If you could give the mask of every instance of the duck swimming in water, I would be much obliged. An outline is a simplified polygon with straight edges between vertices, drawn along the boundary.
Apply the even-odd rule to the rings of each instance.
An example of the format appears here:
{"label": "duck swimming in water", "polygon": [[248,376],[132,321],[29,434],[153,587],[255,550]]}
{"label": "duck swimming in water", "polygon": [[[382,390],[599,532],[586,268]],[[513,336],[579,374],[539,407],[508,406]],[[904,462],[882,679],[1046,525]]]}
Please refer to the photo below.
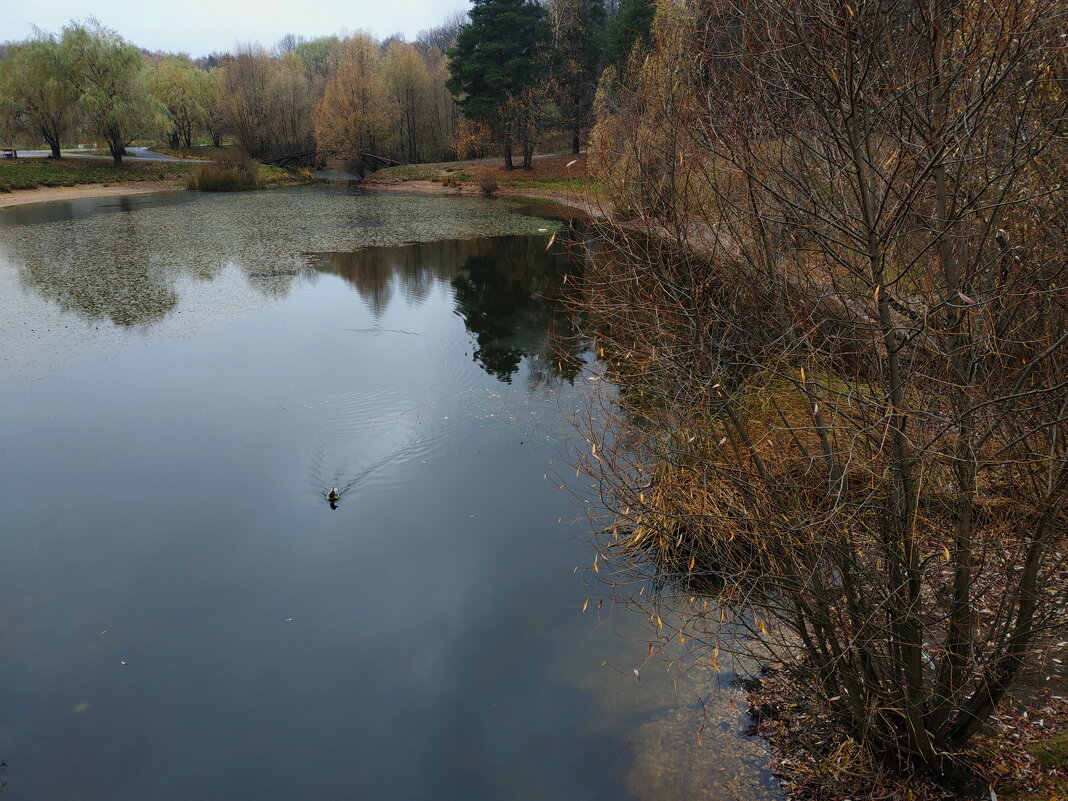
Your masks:
{"label": "duck swimming in water", "polygon": [[337,487],[330,489],[326,499],[331,502],[335,502],[340,500],[340,493]]}

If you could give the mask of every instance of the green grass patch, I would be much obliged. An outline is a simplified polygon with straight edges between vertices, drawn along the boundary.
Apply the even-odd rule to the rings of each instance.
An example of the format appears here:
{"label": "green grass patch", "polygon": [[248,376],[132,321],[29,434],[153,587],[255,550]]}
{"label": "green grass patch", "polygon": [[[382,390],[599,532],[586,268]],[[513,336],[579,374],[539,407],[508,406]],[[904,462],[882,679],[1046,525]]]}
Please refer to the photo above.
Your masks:
{"label": "green grass patch", "polygon": [[117,167],[109,160],[97,159],[67,158],[56,160],[41,158],[27,158],[14,160],[0,160],[0,192],[41,187],[73,186],[83,184],[116,184],[121,183],[189,179],[196,165],[171,162],[128,161]]}
{"label": "green grass patch", "polygon": [[375,177],[394,178],[406,181],[423,181],[440,182],[443,171],[440,165],[400,165],[391,167],[374,172]]}
{"label": "green grass patch", "polygon": [[1068,799],[1068,732],[1036,741],[1027,748],[1037,759],[1041,766],[1047,770],[1056,770],[1059,775],[1046,777],[1037,791],[1033,793],[1017,791],[1004,794],[1005,801],[1049,801],[1053,799]]}
{"label": "green grass patch", "polygon": [[190,148],[172,148],[162,145],[150,146],[151,151],[160,154],[182,159],[201,159],[206,160],[224,156],[235,149],[227,146],[217,148],[211,145],[195,145]]}
{"label": "green grass patch", "polygon": [[529,175],[518,175],[514,178],[508,175],[498,176],[498,180],[505,186],[516,189],[533,189],[566,192],[587,196],[594,196],[603,194],[603,190],[595,179],[584,177],[554,177],[540,178]]}

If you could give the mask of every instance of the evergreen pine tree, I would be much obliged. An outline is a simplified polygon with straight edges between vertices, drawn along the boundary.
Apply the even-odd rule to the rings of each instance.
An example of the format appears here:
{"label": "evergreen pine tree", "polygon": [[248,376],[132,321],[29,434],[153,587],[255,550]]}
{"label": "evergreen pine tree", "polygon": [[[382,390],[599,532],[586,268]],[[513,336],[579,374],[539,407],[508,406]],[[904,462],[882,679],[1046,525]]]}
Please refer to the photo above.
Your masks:
{"label": "evergreen pine tree", "polygon": [[619,9],[616,15],[609,24],[605,52],[606,62],[618,66],[624,65],[636,43],[644,47],[650,42],[652,25],[656,11],[655,0],[620,0]]}
{"label": "evergreen pine tree", "polygon": [[513,133],[508,109],[515,108],[517,99],[523,96],[526,90],[547,78],[548,63],[546,58],[552,38],[544,8],[531,0],[472,0],[469,23],[461,29],[455,46],[448,51],[450,76],[446,86],[455,95],[464,117],[488,125],[502,146],[506,167],[512,169]]}
{"label": "evergreen pine tree", "polygon": [[549,7],[553,25],[556,87],[556,99],[572,137],[572,153],[580,153],[582,131],[589,126],[606,32],[607,17],[603,0],[551,0]]}

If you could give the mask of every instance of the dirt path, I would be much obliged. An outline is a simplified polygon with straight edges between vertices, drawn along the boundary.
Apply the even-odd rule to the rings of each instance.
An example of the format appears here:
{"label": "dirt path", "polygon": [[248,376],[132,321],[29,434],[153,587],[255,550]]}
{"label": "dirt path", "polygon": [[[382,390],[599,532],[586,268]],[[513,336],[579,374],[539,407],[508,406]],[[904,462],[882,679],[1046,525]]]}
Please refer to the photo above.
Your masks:
{"label": "dirt path", "polygon": [[33,189],[15,190],[9,193],[0,193],[0,209],[29,204],[87,198],[131,195],[183,189],[183,183],[175,180],[134,182],[107,185],[101,184],[88,184],[69,187],[41,187]]}

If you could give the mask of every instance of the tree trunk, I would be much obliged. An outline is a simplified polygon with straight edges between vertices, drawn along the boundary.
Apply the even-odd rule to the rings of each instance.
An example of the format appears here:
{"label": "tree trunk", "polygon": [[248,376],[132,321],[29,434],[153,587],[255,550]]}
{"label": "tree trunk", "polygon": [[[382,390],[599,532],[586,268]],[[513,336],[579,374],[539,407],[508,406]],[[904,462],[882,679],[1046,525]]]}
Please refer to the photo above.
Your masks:
{"label": "tree trunk", "polygon": [[60,141],[58,133],[54,134],[49,132],[44,126],[41,126],[41,132],[43,137],[50,147],[51,151],[51,158],[57,159],[61,157],[60,148]]}
{"label": "tree trunk", "polygon": [[572,132],[572,136],[571,151],[573,155],[578,155],[581,151],[581,145],[580,124],[576,120]]}
{"label": "tree trunk", "polygon": [[514,166],[512,156],[512,143],[510,140],[506,140],[503,144],[503,153],[506,170],[513,170]]}

